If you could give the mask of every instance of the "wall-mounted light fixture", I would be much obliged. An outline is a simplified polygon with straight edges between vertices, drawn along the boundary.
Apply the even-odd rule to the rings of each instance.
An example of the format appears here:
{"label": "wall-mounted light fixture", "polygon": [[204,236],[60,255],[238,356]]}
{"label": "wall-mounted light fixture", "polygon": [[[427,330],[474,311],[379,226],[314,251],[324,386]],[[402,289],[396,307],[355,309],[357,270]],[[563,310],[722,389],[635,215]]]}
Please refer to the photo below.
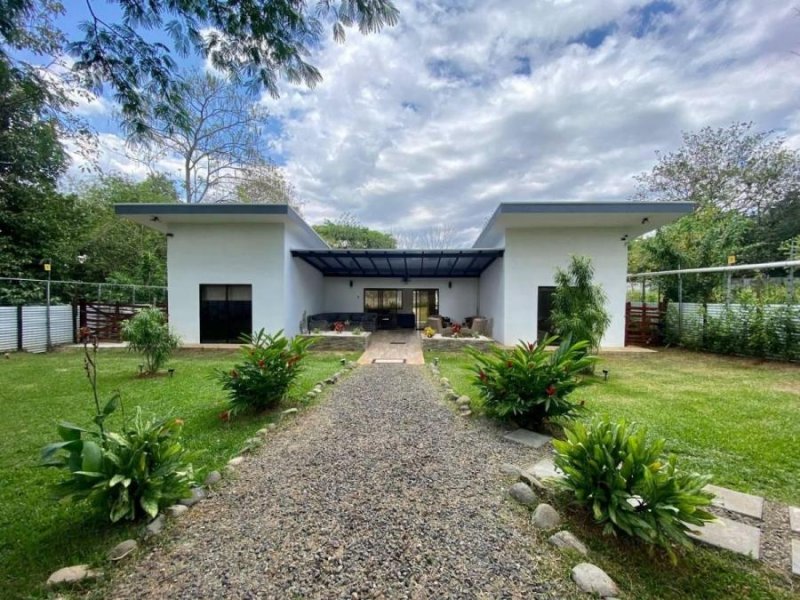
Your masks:
{"label": "wall-mounted light fixture", "polygon": [[170,232],[166,234],[166,237],[170,238],[174,237],[174,234]]}
{"label": "wall-mounted light fixture", "polygon": [[649,217],[644,217],[640,223],[644,225],[649,223]]}
{"label": "wall-mounted light fixture", "polygon": [[153,222],[157,222],[159,221],[159,217],[157,216],[152,216],[150,220]]}
{"label": "wall-mounted light fixture", "polygon": [[349,287],[352,288],[354,284],[353,285],[353,280],[350,280],[349,283]]}
{"label": "wall-mounted light fixture", "polygon": [[452,288],[452,281],[448,281],[448,288]]}
{"label": "wall-mounted light fixture", "polygon": [[622,242],[626,242],[628,239],[628,234],[625,234],[620,238]]}

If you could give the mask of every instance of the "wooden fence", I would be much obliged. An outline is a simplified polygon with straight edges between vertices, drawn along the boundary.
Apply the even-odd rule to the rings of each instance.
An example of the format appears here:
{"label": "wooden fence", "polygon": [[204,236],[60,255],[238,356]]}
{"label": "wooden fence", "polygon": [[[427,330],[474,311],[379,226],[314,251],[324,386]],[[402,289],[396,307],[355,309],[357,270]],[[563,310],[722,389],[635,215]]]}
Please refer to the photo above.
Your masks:
{"label": "wooden fence", "polygon": [[[152,305],[146,304],[101,303],[82,300],[76,303],[78,326],[80,328],[86,327],[97,337],[98,341],[109,342],[122,342],[121,334],[122,324],[139,310]],[[157,307],[166,313],[166,307],[162,305]],[[79,335],[76,330],[76,342]]]}
{"label": "wooden fence", "polygon": [[625,345],[658,346],[663,344],[665,331],[667,306],[666,302],[655,304],[626,302],[625,319]]}

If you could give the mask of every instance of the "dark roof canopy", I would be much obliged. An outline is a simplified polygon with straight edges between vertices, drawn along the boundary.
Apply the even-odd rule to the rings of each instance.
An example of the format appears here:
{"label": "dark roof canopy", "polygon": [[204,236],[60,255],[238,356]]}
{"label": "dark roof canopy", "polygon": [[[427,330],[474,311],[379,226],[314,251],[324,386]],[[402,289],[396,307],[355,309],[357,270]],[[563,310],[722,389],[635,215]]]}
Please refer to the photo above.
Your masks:
{"label": "dark roof canopy", "polygon": [[433,277],[446,278],[477,277],[497,258],[503,255],[503,249],[426,250],[349,250],[345,249],[313,250],[296,249],[291,251],[292,256],[299,257],[327,276],[358,277],[390,277],[413,278]]}

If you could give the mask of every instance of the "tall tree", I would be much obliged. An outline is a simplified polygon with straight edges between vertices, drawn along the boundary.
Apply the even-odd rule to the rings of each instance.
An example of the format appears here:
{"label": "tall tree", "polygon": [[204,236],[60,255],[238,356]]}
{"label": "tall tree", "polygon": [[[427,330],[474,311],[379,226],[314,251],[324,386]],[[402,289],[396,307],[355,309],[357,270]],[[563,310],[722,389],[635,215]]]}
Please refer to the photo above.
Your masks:
{"label": "tall tree", "polygon": [[352,215],[346,213],[335,221],[327,220],[321,225],[314,226],[315,231],[332,247],[337,248],[370,249],[374,248],[387,249],[397,248],[396,239],[390,234],[370,229],[364,226]]}
{"label": "tall tree", "polygon": [[291,205],[298,212],[302,211],[303,203],[297,196],[292,185],[281,168],[267,161],[263,161],[246,166],[241,172],[241,177],[235,188],[235,200],[242,203],[281,204]]}
{"label": "tall tree", "polygon": [[235,199],[238,184],[257,167],[266,163],[262,153],[262,127],[266,124],[267,112],[259,103],[254,103],[234,84],[211,74],[194,72],[186,80],[188,97],[185,102],[186,119],[176,125],[169,113],[152,121],[151,152],[145,153],[148,161],[154,162],[168,155],[177,155],[182,163],[182,180],[186,202],[191,204],[210,201],[219,202]]}
{"label": "tall tree", "polygon": [[[345,28],[355,26],[363,33],[376,32],[397,22],[398,12],[390,0],[322,0],[310,3],[305,0],[198,0],[87,0],[65,4],[57,0],[0,0],[0,49],[22,49],[53,58],[69,53],[75,60],[73,67],[87,90],[100,91],[104,83],[109,84],[120,107],[124,128],[132,137],[148,136],[151,121],[170,115],[177,125],[186,118],[186,87],[179,75],[175,58],[194,54],[207,60],[218,70],[254,90],[264,89],[274,96],[278,95],[278,81],[282,75],[292,82],[313,86],[321,80],[320,71],[306,60],[312,49],[322,43],[324,24],[330,25],[336,42],[344,42]],[[79,37],[70,40],[57,26],[57,20],[66,12],[83,17]],[[115,19],[108,18],[109,5],[118,12]],[[168,40],[160,39],[159,32],[165,32]]]}
{"label": "tall tree", "polygon": [[398,246],[405,248],[428,249],[443,249],[458,247],[458,234],[456,229],[452,226],[448,224],[438,224],[419,231],[395,234],[398,241]]}
{"label": "tall tree", "polygon": [[555,276],[556,288],[553,295],[551,319],[557,334],[563,339],[570,338],[573,342],[588,341],[592,350],[598,350],[603,335],[610,324],[610,316],[606,307],[606,296],[600,285],[593,283],[594,270],[589,257],[573,256],[567,270],[557,269]]}

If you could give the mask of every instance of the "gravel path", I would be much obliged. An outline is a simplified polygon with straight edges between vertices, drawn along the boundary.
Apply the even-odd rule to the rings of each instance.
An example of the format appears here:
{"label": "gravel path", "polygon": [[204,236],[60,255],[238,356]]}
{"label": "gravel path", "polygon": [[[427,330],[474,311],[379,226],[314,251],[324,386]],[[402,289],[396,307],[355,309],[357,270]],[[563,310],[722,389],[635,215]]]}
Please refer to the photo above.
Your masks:
{"label": "gravel path", "polygon": [[541,562],[550,560],[552,549],[535,546],[522,510],[504,497],[509,483],[498,471],[503,461],[526,465],[537,458],[532,451],[503,440],[499,429],[458,418],[443,402],[425,367],[402,365],[361,366],[329,392],[323,403],[271,437],[268,443],[239,468],[239,475],[195,508],[166,535],[166,543],[143,553],[137,562],[114,575],[108,597],[172,598],[560,598],[574,594],[563,580],[545,581]]}

